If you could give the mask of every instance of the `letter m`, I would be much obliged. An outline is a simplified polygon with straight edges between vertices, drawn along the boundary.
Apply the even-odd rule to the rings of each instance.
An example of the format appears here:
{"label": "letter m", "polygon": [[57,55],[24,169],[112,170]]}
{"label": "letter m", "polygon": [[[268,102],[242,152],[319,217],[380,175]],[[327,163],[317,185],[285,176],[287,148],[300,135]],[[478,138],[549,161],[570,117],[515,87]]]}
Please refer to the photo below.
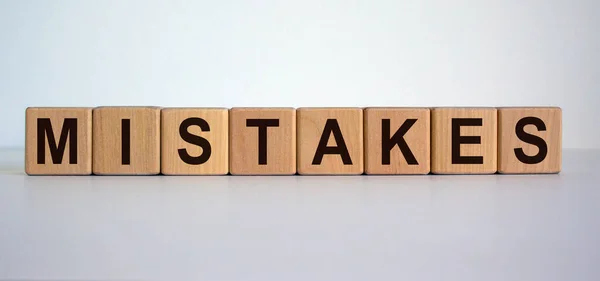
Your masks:
{"label": "letter m", "polygon": [[47,136],[49,148],[53,164],[61,164],[64,154],[67,142],[67,136],[69,136],[69,164],[77,164],[77,118],[65,118],[60,135],[58,146],[57,146],[55,137],[53,133],[51,122],[49,118],[37,118],[37,164],[45,164],[46,148],[45,141]]}

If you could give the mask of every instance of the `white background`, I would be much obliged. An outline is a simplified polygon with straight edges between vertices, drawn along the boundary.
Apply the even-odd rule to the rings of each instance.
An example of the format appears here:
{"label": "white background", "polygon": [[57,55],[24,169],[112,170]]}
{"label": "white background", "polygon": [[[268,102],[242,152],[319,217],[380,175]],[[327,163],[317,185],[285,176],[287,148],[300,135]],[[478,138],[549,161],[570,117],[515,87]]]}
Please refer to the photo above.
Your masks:
{"label": "white background", "polygon": [[[483,106],[550,105],[564,108],[564,148],[600,148],[597,109],[600,105],[600,0],[575,0],[438,1],[426,0],[184,1],[0,1],[0,146],[22,147],[24,142],[24,118],[26,106],[156,105],[161,106]],[[23,149],[0,149],[0,280],[491,280],[600,280],[599,150],[564,150],[564,171],[556,175],[289,177],[36,177],[23,174]]]}
{"label": "white background", "polygon": [[564,111],[564,148],[600,148],[600,134],[597,128],[600,82],[600,2],[592,0],[497,1],[397,0],[344,1],[340,0],[264,1],[225,0],[221,1],[0,1],[0,121],[3,129],[0,146],[22,147],[24,143],[24,116],[26,106],[97,106],[104,105],[211,106],[231,107],[238,106],[484,106],[543,105],[561,106]]}

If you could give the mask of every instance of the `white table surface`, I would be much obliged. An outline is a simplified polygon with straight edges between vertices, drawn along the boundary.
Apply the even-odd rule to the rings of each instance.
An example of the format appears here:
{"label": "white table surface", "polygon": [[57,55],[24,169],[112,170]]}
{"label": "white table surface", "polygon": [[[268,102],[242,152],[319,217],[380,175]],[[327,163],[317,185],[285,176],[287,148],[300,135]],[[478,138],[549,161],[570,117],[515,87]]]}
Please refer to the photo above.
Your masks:
{"label": "white table surface", "polygon": [[0,280],[374,280],[541,280],[600,280],[600,150],[564,150],[563,173],[556,175],[414,176],[289,176],[267,177],[222,176],[206,177],[168,176],[112,176],[54,177],[26,176],[23,171],[23,150],[0,150]]}

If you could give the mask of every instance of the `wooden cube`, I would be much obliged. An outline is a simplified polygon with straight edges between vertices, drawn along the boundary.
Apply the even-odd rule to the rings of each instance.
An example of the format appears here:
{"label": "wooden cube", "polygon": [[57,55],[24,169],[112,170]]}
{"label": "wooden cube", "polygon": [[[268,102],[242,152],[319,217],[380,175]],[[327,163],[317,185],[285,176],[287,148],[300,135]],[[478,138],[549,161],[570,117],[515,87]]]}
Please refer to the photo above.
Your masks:
{"label": "wooden cube", "polygon": [[556,107],[532,107],[528,108],[498,108],[499,153],[498,170],[501,173],[511,173],[515,174],[528,173],[557,173],[561,171],[562,153],[562,112],[560,108]]}
{"label": "wooden cube", "polygon": [[432,129],[432,172],[436,174],[491,174],[497,172],[497,110],[493,108],[434,108],[431,113]]}
{"label": "wooden cube", "polygon": [[430,170],[430,108],[368,108],[364,110],[365,170],[366,174],[428,174]]}
{"label": "wooden cube", "polygon": [[93,173],[100,175],[151,175],[160,173],[160,109],[156,107],[100,107],[93,110]]}
{"label": "wooden cube", "polygon": [[228,140],[229,136],[228,124],[229,110],[224,108],[170,108],[161,110],[161,173],[167,175],[226,175],[229,170]]}
{"label": "wooden cube", "polygon": [[291,175],[296,173],[296,111],[292,108],[232,108],[230,112],[230,173],[234,175]]}
{"label": "wooden cube", "polygon": [[92,108],[48,108],[34,107],[26,109],[25,172],[30,175],[89,175],[92,171]]}
{"label": "wooden cube", "polygon": [[363,110],[359,108],[301,108],[297,110],[298,120],[297,128],[298,132],[298,173],[303,175],[352,174],[362,174],[364,167],[363,134]]}

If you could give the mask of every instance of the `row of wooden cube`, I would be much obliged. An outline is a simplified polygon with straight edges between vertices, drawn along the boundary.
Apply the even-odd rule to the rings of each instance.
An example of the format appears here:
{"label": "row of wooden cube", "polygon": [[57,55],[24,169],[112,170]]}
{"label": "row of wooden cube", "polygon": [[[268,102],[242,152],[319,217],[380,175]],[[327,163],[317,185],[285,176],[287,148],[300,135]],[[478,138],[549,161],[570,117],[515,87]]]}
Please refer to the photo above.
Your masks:
{"label": "row of wooden cube", "polygon": [[287,175],[299,173],[305,175],[330,174],[467,174],[516,173],[558,173],[561,168],[562,111],[555,107],[501,108],[295,108],[168,108],[146,107],[49,108],[26,109],[26,172],[31,175],[149,175],[162,173],[168,175]]}

